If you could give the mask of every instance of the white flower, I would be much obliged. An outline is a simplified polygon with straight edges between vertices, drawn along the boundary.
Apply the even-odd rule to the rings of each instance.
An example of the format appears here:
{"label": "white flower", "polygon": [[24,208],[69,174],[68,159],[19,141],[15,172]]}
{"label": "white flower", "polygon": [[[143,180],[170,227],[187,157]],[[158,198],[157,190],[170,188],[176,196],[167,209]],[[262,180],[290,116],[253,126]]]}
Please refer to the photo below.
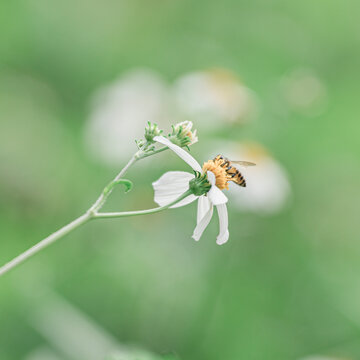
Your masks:
{"label": "white flower", "polygon": [[174,92],[175,102],[178,108],[179,112],[188,117],[199,121],[198,126],[203,122],[208,126],[217,126],[223,122],[232,123],[243,123],[254,118],[258,112],[258,108],[256,98],[253,92],[241,83],[234,74],[225,69],[213,69],[211,70],[194,72],[186,74],[179,78],[174,85]]}
{"label": "white flower", "polygon": [[[192,236],[194,240],[198,241],[211,220],[213,213],[213,207],[216,206],[219,218],[220,228],[219,234],[217,238],[217,244],[221,245],[227,242],[229,237],[228,224],[228,216],[226,204],[228,199],[219,188],[217,184],[220,173],[209,171],[205,169],[209,183],[212,184],[208,194],[199,196],[191,195],[181,201],[172,207],[178,207],[186,205],[198,199],[197,225]],[[176,172],[166,172],[160,179],[153,183],[155,193],[154,197],[154,201],[162,207],[174,201],[189,189],[189,182],[196,177],[190,173],[178,171]],[[155,141],[167,146],[196,171],[203,173],[204,169],[200,165],[191,155],[181,148],[162,136],[154,137]]]}
{"label": "white flower", "polygon": [[246,160],[256,163],[256,167],[246,168],[239,168],[247,183],[246,188],[232,186],[230,189],[230,195],[233,201],[232,202],[239,210],[252,212],[262,214],[273,214],[278,212],[283,209],[288,202],[291,192],[291,187],[289,182],[287,173],[283,166],[275,159],[259,144],[254,143],[250,144],[235,144],[229,148],[228,152],[223,153],[232,160]]}
{"label": "white flower", "polygon": [[324,112],[328,104],[327,90],[325,85],[312,69],[297,68],[282,78],[280,83],[283,96],[288,105],[289,109],[310,117],[317,116]]}
{"label": "white flower", "polygon": [[86,124],[85,133],[86,143],[92,155],[101,161],[109,165],[115,165],[131,156],[136,148],[133,140],[143,137],[145,127],[148,122],[157,123],[161,127],[169,125],[168,120],[168,105],[169,103],[167,85],[158,74],[150,70],[137,69],[125,73],[113,83],[101,89],[95,94],[89,118]]}

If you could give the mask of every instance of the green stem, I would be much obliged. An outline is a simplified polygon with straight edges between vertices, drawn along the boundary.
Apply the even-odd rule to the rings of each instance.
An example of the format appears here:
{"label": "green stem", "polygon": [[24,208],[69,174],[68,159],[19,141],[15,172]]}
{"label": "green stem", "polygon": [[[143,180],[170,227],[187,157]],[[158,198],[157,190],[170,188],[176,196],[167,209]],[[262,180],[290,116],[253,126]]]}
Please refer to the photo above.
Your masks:
{"label": "green stem", "polygon": [[97,213],[93,214],[95,219],[100,218],[117,218],[135,216],[151,214],[159,212],[167,209],[176,204],[193,193],[192,192],[191,190],[188,190],[178,198],[172,202],[167,205],[151,209],[145,210],[136,211],[120,212]]}
{"label": "green stem", "polygon": [[[145,152],[141,149],[132,157],[128,163],[112,181],[105,187],[103,191],[99,197],[89,210],[95,213],[101,209],[112,192],[113,189],[116,182],[122,178],[130,167],[138,161],[150,156],[160,153],[168,149],[166,146],[148,153]],[[145,144],[143,148],[146,148],[147,144]]]}
{"label": "green stem", "polygon": [[47,237],[35,245],[16,257],[6,264],[0,267],[0,277],[26,260],[56,241],[92,219],[109,218],[116,218],[141,215],[150,214],[158,212],[167,209],[191,194],[191,191],[189,190],[169,205],[147,210],[116,213],[98,213],[98,211],[104,204],[111,193],[115,185],[125,174],[129,168],[139,160],[161,152],[169,148],[165,147],[153,151],[146,154],[143,150],[149,145],[145,144],[143,148],[138,151],[130,160],[127,164],[104,190],[99,197],[86,213]]}
{"label": "green stem", "polygon": [[141,155],[139,155],[139,152],[133,156],[127,164],[118,174],[112,181],[109,185],[105,187],[103,191],[99,197],[95,202],[90,208],[89,211],[91,212],[95,212],[99,210],[105,203],[107,199],[110,195],[112,192],[114,186],[113,185],[124,176],[127,171],[135,162],[139,160]]}
{"label": "green stem", "polygon": [[16,257],[6,264],[0,268],[0,276],[4,275],[4,274],[25,261],[26,260],[42,250],[48,246],[72,231],[83,224],[89,221],[92,217],[91,213],[88,212],[73,221],[47,237],[35,245]]}
{"label": "green stem", "polygon": [[176,200],[165,206],[146,210],[125,212],[103,213],[94,213],[90,211],[86,212],[86,213],[47,237],[12,260],[0,268],[0,276],[3,275],[50,245],[56,241],[92,219],[111,218],[117,218],[143,215],[156,213],[167,209],[179,202],[193,193],[189,190],[176,199]]}
{"label": "green stem", "polygon": [[139,159],[141,159],[157,154],[162,152],[168,149],[168,147],[166,146],[161,148],[148,153],[144,153],[140,155],[139,154]]}

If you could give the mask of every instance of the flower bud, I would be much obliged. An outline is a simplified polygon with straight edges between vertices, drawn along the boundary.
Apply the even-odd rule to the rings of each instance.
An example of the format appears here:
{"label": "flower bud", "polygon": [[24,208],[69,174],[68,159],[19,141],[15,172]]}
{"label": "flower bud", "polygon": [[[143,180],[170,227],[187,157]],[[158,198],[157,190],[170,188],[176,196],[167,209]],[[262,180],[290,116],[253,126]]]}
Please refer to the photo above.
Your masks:
{"label": "flower bud", "polygon": [[157,136],[161,135],[163,131],[158,128],[157,124],[149,122],[148,121],[148,125],[145,129],[145,134],[144,136],[147,142],[148,141],[150,143],[154,142],[153,140],[155,136]]}
{"label": "flower bud", "polygon": [[173,131],[171,135],[169,135],[169,139],[175,144],[181,147],[189,146],[197,142],[198,142],[197,131],[197,130],[192,131],[193,125],[194,124],[190,121],[186,121],[179,123],[172,127]]}

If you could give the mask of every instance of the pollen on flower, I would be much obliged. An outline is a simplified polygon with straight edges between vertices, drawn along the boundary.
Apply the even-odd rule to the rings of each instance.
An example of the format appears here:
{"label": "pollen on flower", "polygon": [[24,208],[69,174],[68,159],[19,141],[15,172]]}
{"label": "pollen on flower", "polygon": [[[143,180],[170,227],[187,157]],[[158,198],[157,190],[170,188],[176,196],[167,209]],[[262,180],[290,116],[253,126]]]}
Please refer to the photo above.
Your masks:
{"label": "pollen on flower", "polygon": [[216,180],[216,186],[221,190],[225,189],[229,190],[228,182],[232,180],[230,175],[228,175],[225,168],[221,166],[222,162],[217,160],[209,160],[203,164],[203,165],[202,169],[205,174],[207,171],[211,171],[215,176]]}

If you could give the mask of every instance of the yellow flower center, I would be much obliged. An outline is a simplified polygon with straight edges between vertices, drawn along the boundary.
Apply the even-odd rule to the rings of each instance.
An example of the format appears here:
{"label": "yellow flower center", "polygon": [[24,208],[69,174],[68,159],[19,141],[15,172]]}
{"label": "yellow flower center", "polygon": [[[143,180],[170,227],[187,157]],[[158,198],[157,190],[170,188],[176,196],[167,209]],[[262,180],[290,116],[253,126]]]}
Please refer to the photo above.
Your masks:
{"label": "yellow flower center", "polygon": [[226,169],[226,167],[222,167],[223,162],[221,161],[215,160],[209,160],[203,164],[203,165],[202,169],[205,174],[207,171],[211,171],[215,176],[216,180],[216,186],[221,190],[225,189],[229,189],[228,183],[231,179],[231,176],[227,174]]}

